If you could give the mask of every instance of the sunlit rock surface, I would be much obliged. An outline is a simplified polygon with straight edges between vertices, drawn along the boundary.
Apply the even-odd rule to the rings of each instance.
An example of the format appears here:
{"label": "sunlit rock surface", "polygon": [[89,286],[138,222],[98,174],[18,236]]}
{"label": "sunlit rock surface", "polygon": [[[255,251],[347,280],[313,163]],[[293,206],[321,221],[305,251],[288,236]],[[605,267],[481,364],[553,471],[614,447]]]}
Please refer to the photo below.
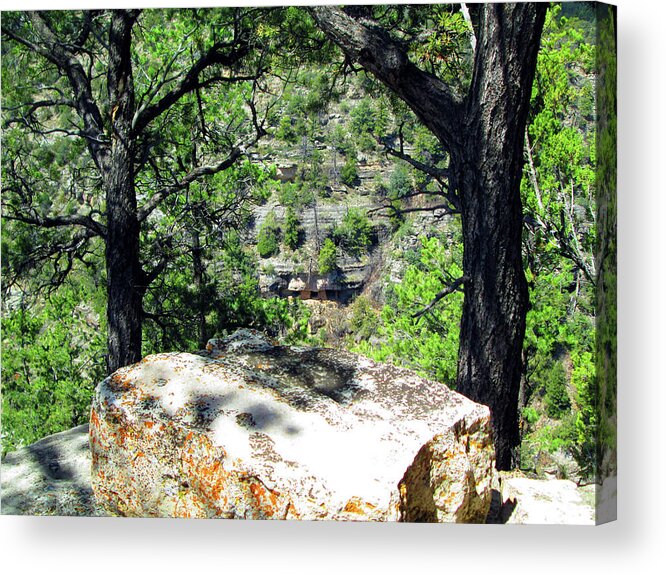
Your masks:
{"label": "sunlit rock surface", "polygon": [[9,453],[3,458],[0,471],[0,512],[4,515],[49,515],[72,516],[100,516],[106,513],[96,504],[90,481],[90,458],[88,424],[48,436],[30,445]]}
{"label": "sunlit rock surface", "polygon": [[522,477],[502,477],[501,488],[503,503],[503,515],[498,522],[513,524],[573,524],[590,525],[595,523],[595,504],[594,499],[597,486],[591,485],[579,489],[574,482],[567,480],[539,480]]}
{"label": "sunlit rock surface", "polygon": [[99,503],[110,513],[130,516],[205,517],[269,519],[484,522],[489,509],[494,459],[488,408],[472,402],[438,383],[430,382],[409,371],[377,363],[360,356],[336,350],[276,346],[256,332],[242,330],[223,340],[211,340],[206,351],[199,354],[174,353],[149,356],[139,363],[120,370],[98,385],[91,413],[92,484]]}

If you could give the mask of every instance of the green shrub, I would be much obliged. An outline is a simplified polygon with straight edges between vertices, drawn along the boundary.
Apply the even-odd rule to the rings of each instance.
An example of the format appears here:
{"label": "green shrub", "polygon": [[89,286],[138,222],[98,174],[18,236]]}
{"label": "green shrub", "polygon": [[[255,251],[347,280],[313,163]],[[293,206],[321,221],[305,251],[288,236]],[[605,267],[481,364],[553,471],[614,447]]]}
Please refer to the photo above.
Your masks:
{"label": "green shrub", "polygon": [[357,340],[366,340],[377,334],[381,322],[379,312],[374,309],[368,297],[363,295],[359,295],[350,306],[351,313],[350,326],[352,332]]}
{"label": "green shrub", "polygon": [[12,309],[3,309],[2,326],[2,453],[30,444],[46,436],[87,422],[93,389],[105,374],[106,333],[103,289],[73,278],[63,285],[58,291],[30,306],[20,305]]}
{"label": "green shrub", "polygon": [[350,114],[351,120],[350,124],[352,133],[357,137],[359,137],[369,133],[373,133],[375,128],[375,119],[376,113],[371,100],[364,98],[352,109]]}
{"label": "green shrub", "polygon": [[545,399],[546,412],[549,416],[559,419],[570,411],[571,403],[567,391],[567,378],[564,366],[562,361],[554,361],[549,369],[545,370],[541,376],[544,379],[545,391],[544,401]]}
{"label": "green shrub", "polygon": [[301,230],[299,220],[293,208],[289,207],[286,213],[284,233],[284,243],[289,249],[293,250],[297,248],[300,242]]}
{"label": "green shrub", "polygon": [[345,163],[342,168],[340,172],[340,177],[342,182],[346,185],[351,187],[357,184],[358,178],[357,162],[354,156],[348,156]]}
{"label": "green shrub", "polygon": [[280,119],[278,126],[275,133],[276,138],[287,143],[295,144],[298,137],[291,115],[283,114]]}
{"label": "green shrub", "polygon": [[[462,272],[459,266],[460,254],[452,254],[448,248],[448,241],[435,237],[422,239],[422,248],[418,253],[418,260],[406,269],[402,282],[393,285],[375,328],[376,335],[382,342],[382,346],[372,345],[364,338],[352,349],[378,361],[389,361],[396,365],[407,367],[428,378],[433,379],[454,387],[455,383],[463,294],[456,291],[440,301],[431,311],[420,318],[415,318],[414,314],[428,304],[442,288],[443,282],[447,280],[443,273],[444,269],[457,278]],[[367,321],[367,310],[359,310],[360,332]]]}
{"label": "green shrub", "polygon": [[350,208],[345,215],[341,223],[336,228],[333,233],[334,241],[346,251],[354,256],[358,256],[372,244],[373,227],[365,213],[356,208]]}
{"label": "green shrub", "polygon": [[393,200],[395,200],[403,197],[410,193],[412,189],[412,184],[409,169],[402,163],[397,163],[389,178],[388,189],[388,197]]}
{"label": "green shrub", "polygon": [[280,230],[274,215],[271,211],[264,221],[257,237],[257,251],[262,258],[267,258],[275,255],[279,253]]}
{"label": "green shrub", "polygon": [[304,207],[310,206],[314,203],[315,197],[313,192],[309,185],[305,185],[301,182],[295,182],[293,183],[284,183],[280,188],[278,194],[278,202],[285,207],[292,207],[296,210],[299,210]]}
{"label": "green shrub", "polygon": [[319,254],[318,262],[319,274],[325,274],[331,272],[337,269],[337,249],[332,239],[327,238],[322,245]]}
{"label": "green shrub", "polygon": [[522,415],[524,420],[528,425],[532,426],[537,422],[539,418],[539,414],[535,408],[531,406],[528,406],[523,409],[523,413]]}

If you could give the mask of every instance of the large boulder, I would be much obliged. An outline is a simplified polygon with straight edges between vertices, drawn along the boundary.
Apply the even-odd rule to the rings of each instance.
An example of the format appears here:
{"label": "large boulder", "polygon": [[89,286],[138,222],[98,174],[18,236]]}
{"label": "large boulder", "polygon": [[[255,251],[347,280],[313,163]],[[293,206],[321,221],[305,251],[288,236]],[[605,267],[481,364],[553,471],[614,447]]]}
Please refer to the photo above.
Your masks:
{"label": "large boulder", "polygon": [[488,408],[472,402],[443,385],[423,379],[410,371],[374,362],[358,355],[327,349],[276,346],[255,331],[242,330],[227,338],[209,342],[207,351],[198,354],[176,353],[153,355],[132,366],[121,369],[98,385],[91,412],[92,483],[98,501],[109,513],[129,516],[426,521],[433,522],[484,522],[489,509],[494,478],[494,454]]}

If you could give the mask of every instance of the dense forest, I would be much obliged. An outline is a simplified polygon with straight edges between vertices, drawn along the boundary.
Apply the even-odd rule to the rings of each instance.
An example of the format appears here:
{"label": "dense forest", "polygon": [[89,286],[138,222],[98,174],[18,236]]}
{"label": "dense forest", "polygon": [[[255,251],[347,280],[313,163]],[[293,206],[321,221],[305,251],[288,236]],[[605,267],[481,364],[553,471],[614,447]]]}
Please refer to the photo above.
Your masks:
{"label": "dense forest", "polygon": [[[492,407],[499,466],[587,479],[596,475],[604,457],[598,443],[613,451],[614,427],[599,420],[599,340],[607,357],[614,357],[614,328],[597,338],[597,300],[601,292],[613,316],[615,267],[600,267],[600,244],[614,254],[605,231],[614,229],[614,201],[599,204],[600,177],[613,190],[612,158],[615,126],[598,121],[600,106],[613,116],[614,19],[591,3],[557,5],[444,5],[302,8],[4,13],[2,30],[2,453],[86,421],[93,388],[108,373],[153,352],[202,350],[208,338],[242,327],[256,328],[285,343],[336,346],[412,369]],[[614,412],[614,383],[603,384],[606,422]],[[510,32],[501,24],[507,16],[523,25]],[[612,87],[600,94],[599,73]],[[604,382],[615,368],[604,359]],[[514,57],[496,53],[499,40]],[[391,68],[399,59],[404,79]]]}

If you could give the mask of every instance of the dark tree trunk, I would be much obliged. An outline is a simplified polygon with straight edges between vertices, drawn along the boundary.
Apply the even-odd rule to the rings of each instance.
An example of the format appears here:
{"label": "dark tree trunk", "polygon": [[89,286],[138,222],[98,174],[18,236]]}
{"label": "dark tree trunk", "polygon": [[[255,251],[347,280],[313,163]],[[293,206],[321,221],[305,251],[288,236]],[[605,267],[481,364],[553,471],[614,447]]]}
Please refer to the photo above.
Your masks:
{"label": "dark tree trunk", "polygon": [[141,357],[142,319],[142,301],[145,290],[143,274],[139,257],[139,227],[134,177],[134,147],[132,129],[132,119],[134,112],[134,98],[130,52],[131,30],[135,16],[132,12],[115,11],[112,18],[109,42],[109,64],[108,81],[109,99],[111,103],[112,143],[109,165],[105,177],[107,209],[106,266],[107,270],[108,367],[110,373],[123,366],[139,361]]}
{"label": "dark tree trunk", "polygon": [[[485,188],[489,181],[481,174],[469,173],[465,185],[477,192],[463,203],[463,269],[466,277],[458,359],[457,389],[469,398],[489,406],[492,413],[498,469],[511,468],[512,451],[519,443],[517,406],[522,364],[522,349],[528,300],[527,286],[522,268],[520,244],[521,221],[520,202],[511,201],[507,192],[508,184],[495,180],[495,188]],[[494,194],[479,194],[484,189],[494,189]]]}
{"label": "dark tree trunk", "polygon": [[472,83],[466,99],[460,102],[446,85],[410,63],[402,48],[373,24],[351,18],[340,10],[328,7],[311,8],[311,12],[324,31],[353,59],[370,71],[403,99],[438,138],[451,155],[452,185],[457,187],[461,209],[464,249],[463,270],[466,277],[458,365],[457,389],[472,399],[489,406],[492,414],[498,469],[507,469],[512,466],[514,450],[519,443],[518,400],[522,362],[522,351],[528,296],[521,255],[522,211],[520,189],[524,132],[539,43],[547,5],[527,4],[486,4],[482,6]]}
{"label": "dark tree trunk", "polygon": [[123,366],[139,361],[141,357],[142,301],[141,276],[139,262],[139,228],[136,219],[136,212],[131,210],[133,189],[130,183],[131,175],[122,169],[112,170],[107,197],[108,227],[106,247],[107,286],[108,302],[107,308],[108,330],[108,369],[110,373]]}
{"label": "dark tree trunk", "polygon": [[514,450],[520,444],[518,407],[526,313],[528,308],[528,293],[521,255],[522,212],[520,185],[522,175],[524,134],[544,12],[528,5],[494,5],[486,5],[482,13],[473,80],[467,103],[465,129],[459,157],[455,157],[461,206],[464,249],[463,270],[467,277],[461,327],[457,383],[459,391],[468,397],[489,406],[492,412],[498,469],[510,469],[514,462]]}

